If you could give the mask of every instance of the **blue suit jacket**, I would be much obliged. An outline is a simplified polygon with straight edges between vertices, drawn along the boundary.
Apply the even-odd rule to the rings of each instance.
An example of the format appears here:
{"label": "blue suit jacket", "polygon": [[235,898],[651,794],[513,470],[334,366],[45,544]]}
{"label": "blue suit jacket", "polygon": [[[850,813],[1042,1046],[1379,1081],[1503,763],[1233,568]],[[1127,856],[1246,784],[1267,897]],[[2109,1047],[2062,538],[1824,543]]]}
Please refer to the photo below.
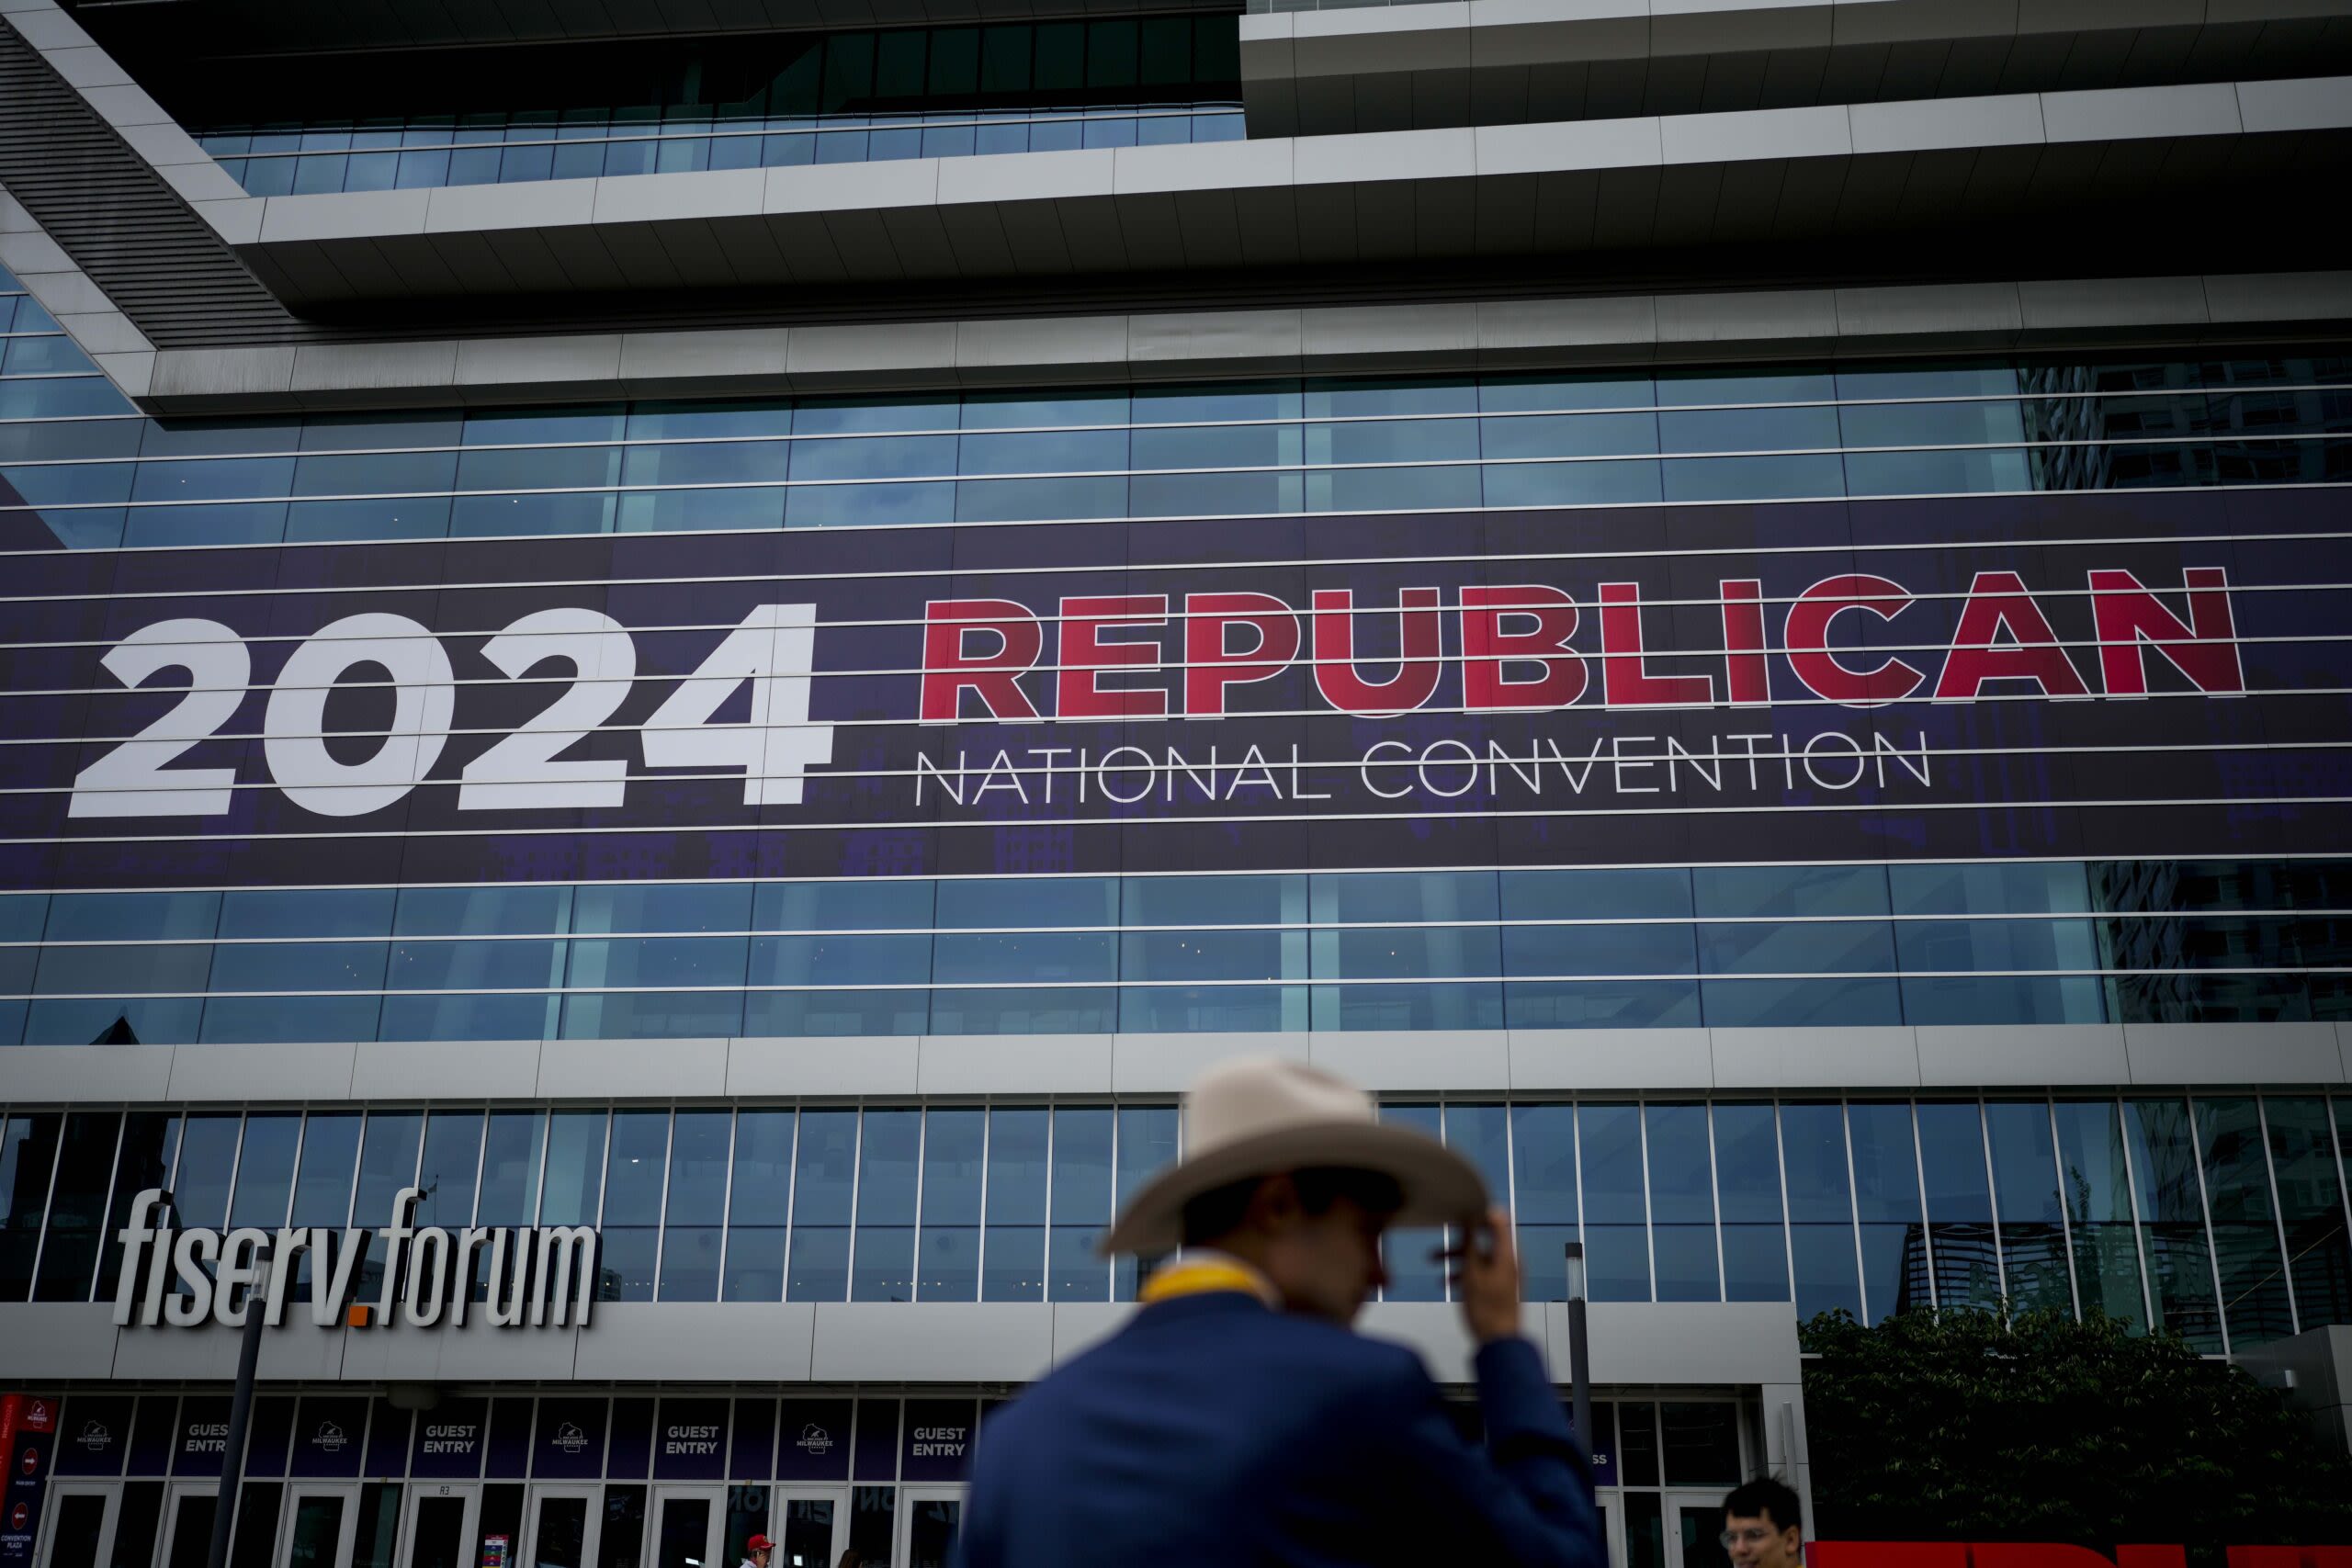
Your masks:
{"label": "blue suit jacket", "polygon": [[1245,1292],[1220,1292],[1175,1298],[1143,1308],[1117,1336],[1055,1371],[991,1418],[978,1441],[960,1546],[962,1568],[1147,1568],[1217,1564],[1534,1564],[1600,1568],[1605,1562],[1589,1473],[1532,1345],[1518,1337],[1485,1346],[1475,1359],[1487,1444],[1482,1449],[1464,1442],[1414,1353],[1307,1317],[1275,1313]]}

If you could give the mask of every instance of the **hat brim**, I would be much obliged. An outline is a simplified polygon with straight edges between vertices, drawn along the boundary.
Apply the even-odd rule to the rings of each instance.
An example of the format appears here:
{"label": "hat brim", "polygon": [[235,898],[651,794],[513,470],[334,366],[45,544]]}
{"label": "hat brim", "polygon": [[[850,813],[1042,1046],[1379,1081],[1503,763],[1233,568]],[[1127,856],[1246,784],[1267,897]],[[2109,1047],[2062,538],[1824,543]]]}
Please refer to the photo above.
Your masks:
{"label": "hat brim", "polygon": [[1182,1211],[1191,1200],[1238,1180],[1290,1170],[1326,1168],[1370,1170],[1393,1178],[1402,1189],[1404,1202],[1393,1223],[1405,1226],[1429,1226],[1470,1221],[1486,1213],[1490,1202],[1483,1178],[1470,1162],[1423,1133],[1406,1127],[1355,1121],[1296,1124],[1230,1143],[1181,1161],[1157,1175],[1135,1192],[1100,1244],[1103,1254],[1174,1252],[1182,1245]]}

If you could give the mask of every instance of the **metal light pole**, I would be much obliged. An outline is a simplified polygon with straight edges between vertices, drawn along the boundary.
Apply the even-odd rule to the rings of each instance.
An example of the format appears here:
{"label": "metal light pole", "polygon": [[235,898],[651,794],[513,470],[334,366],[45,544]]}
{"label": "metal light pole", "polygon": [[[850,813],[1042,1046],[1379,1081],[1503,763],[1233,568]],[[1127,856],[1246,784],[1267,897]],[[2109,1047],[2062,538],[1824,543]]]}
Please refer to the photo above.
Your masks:
{"label": "metal light pole", "polygon": [[242,1480],[243,1464],[259,1350],[268,1299],[270,1275],[275,1264],[266,1241],[256,1254],[257,1276],[246,1291],[239,1360],[208,1556],[208,1568],[226,1568]]}
{"label": "metal light pole", "polygon": [[1593,1453],[1591,1399],[1587,1336],[1586,1270],[1581,1242],[1564,1243],[1568,1336],[1568,1352],[1572,1396],[1573,1426],[1589,1466]]}

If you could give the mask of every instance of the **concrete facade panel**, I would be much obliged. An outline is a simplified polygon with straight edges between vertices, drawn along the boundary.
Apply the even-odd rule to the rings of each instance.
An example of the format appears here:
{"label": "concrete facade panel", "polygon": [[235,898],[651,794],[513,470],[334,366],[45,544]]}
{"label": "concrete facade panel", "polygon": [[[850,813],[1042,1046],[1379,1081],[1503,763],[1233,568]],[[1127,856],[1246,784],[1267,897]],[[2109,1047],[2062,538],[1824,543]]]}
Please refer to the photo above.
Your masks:
{"label": "concrete facade panel", "polygon": [[537,1041],[436,1042],[368,1042],[356,1046],[351,1077],[351,1094],[364,1100],[414,1099],[438,1090],[439,1086],[463,1084],[468,1096],[493,1100],[525,1100],[537,1092],[543,1043]]}
{"label": "concrete facade panel", "polygon": [[2179,1084],[2325,1083],[2345,1081],[2346,1064],[2332,1023],[2275,1023],[2133,1024],[2123,1025],[2133,1085]]}
{"label": "concrete facade panel", "polygon": [[737,1038],[729,1043],[726,1093],[738,1097],[913,1095],[919,1091],[919,1039],[913,1035],[809,1039]]}
{"label": "concrete facade panel", "polygon": [[2131,1077],[2122,1025],[2007,1025],[1995,1028],[1921,1025],[1916,1030],[1922,1083],[1938,1086],[2008,1085],[2118,1085]]}
{"label": "concrete facade panel", "polygon": [[1510,1087],[1510,1036],[1503,1031],[1346,1031],[1312,1032],[1308,1046],[1310,1060],[1375,1092],[1453,1089],[1498,1091]]}
{"label": "concrete facade panel", "polygon": [[0,1303],[0,1376],[19,1386],[40,1388],[65,1379],[103,1379],[114,1374],[117,1336],[110,1303]]}
{"label": "concrete facade panel", "polygon": [[1712,1030],[1716,1088],[1726,1090],[1838,1088],[1914,1088],[1922,1082],[1918,1050],[1911,1030],[1899,1027],[1845,1026],[1811,1029],[1764,1028]]}
{"label": "concrete facade panel", "polygon": [[1051,1035],[928,1035],[921,1039],[917,1085],[923,1094],[970,1094],[994,1092],[1102,1094],[1112,1088],[1112,1036],[1105,1034],[1058,1034]]}
{"label": "concrete facade panel", "polygon": [[575,1374],[583,1380],[793,1382],[812,1377],[811,1336],[813,1320],[824,1308],[810,1303],[599,1303],[591,1327],[579,1335]]}
{"label": "concrete facade panel", "polygon": [[718,1096],[725,1092],[729,1044],[725,1038],[664,1039],[657,1049],[648,1049],[645,1042],[570,1040],[547,1043],[538,1058],[538,1094],[552,1099],[641,1098],[666,1099]]}
{"label": "concrete facade panel", "polygon": [[21,1103],[94,1101],[160,1101],[169,1099],[174,1046],[134,1044],[105,1047],[24,1045],[10,1049],[6,1056],[6,1092],[10,1100]]}
{"label": "concrete facade panel", "polygon": [[1050,1368],[1055,1358],[1053,1309],[1045,1303],[826,1303],[816,1304],[810,1376],[818,1382],[1028,1382]]}
{"label": "concrete facade panel", "polygon": [[266,1098],[287,1100],[343,1099],[352,1094],[355,1046],[347,1043],[211,1043],[175,1048],[169,1091],[175,1100],[200,1102],[243,1098],[255,1083],[274,1086]]}
{"label": "concrete facade panel", "polygon": [[1515,1030],[1510,1032],[1510,1086],[1514,1090],[1561,1091],[1652,1089],[1710,1089],[1715,1081],[1712,1045],[1707,1030],[1698,1028]]}

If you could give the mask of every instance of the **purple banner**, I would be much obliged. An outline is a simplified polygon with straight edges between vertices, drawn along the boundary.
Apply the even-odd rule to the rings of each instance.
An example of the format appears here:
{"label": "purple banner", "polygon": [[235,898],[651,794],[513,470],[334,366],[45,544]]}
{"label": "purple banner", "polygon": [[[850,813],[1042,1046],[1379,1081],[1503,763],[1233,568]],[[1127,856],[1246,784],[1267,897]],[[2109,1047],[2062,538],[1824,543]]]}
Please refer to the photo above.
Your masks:
{"label": "purple banner", "polygon": [[944,528],[876,537],[807,532],[22,557],[0,614],[0,720],[13,739],[0,769],[0,863],[15,884],[74,886],[740,876],[1683,861],[1747,858],[1760,831],[1790,858],[2303,852],[2352,846],[2352,773],[2338,748],[2351,681],[2352,543],[2337,536],[2335,492],[2217,491],[1579,512]]}

